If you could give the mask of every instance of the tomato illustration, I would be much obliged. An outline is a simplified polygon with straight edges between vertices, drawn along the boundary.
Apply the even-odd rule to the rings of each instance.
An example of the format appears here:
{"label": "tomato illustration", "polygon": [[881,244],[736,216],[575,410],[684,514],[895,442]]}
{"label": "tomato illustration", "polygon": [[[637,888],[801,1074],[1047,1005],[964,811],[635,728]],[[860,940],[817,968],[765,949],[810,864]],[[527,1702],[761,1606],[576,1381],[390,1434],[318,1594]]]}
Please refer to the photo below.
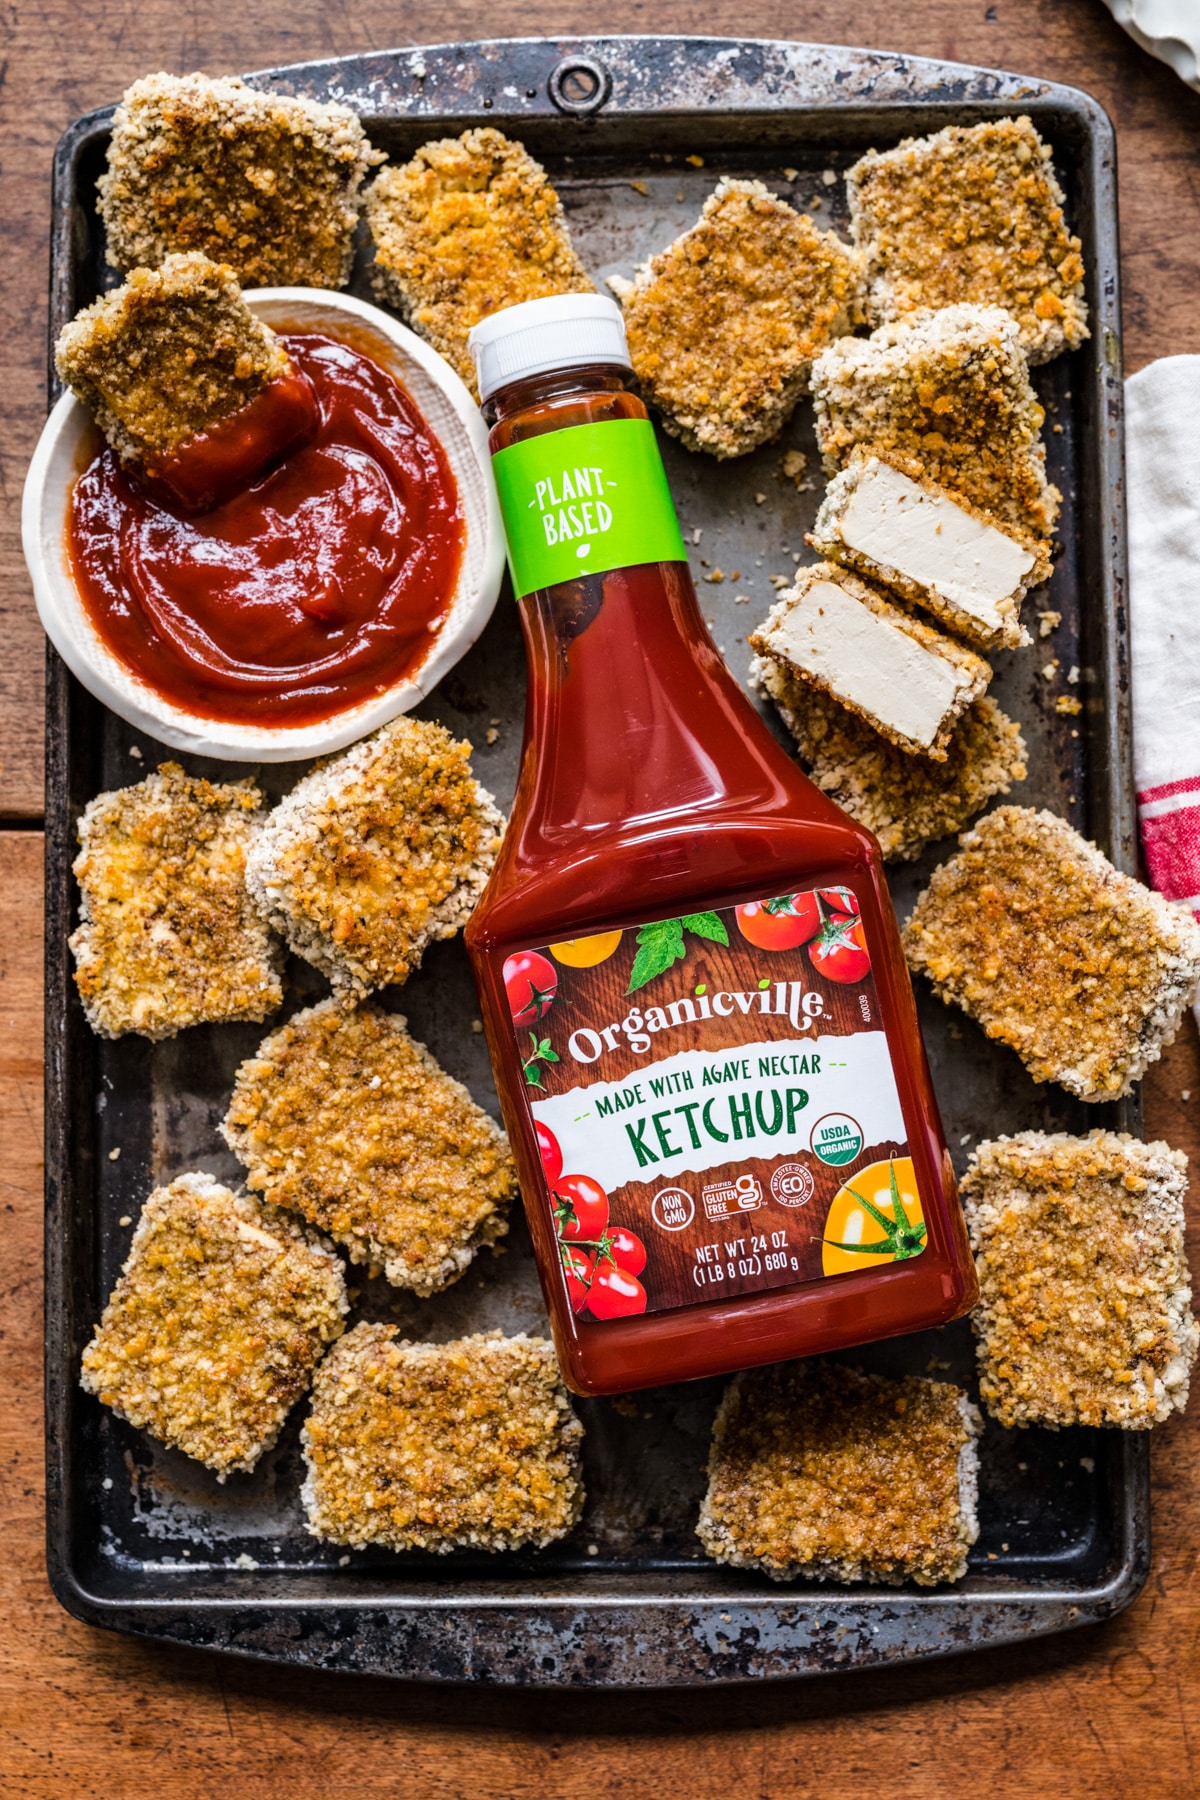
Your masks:
{"label": "tomato illustration", "polygon": [[640,1275],[646,1266],[647,1256],[645,1245],[637,1234],[623,1226],[610,1226],[601,1245],[600,1261],[604,1260],[605,1256],[628,1274],[635,1276]]}
{"label": "tomato illustration", "polygon": [[871,964],[861,919],[833,915],[825,924],[817,941],[810,945],[809,955],[815,969],[829,980],[839,983],[855,983],[862,980],[870,970]]}
{"label": "tomato illustration", "polygon": [[611,1319],[640,1314],[646,1310],[647,1300],[645,1289],[635,1276],[611,1262],[605,1261],[598,1266],[588,1293],[588,1308],[597,1319]]}
{"label": "tomato illustration", "polygon": [[560,1245],[560,1257],[566,1284],[573,1311],[578,1312],[587,1304],[595,1265],[594,1258],[581,1249],[568,1245]]}
{"label": "tomato illustration", "polygon": [[822,1233],[822,1268],[826,1276],[904,1260],[922,1252],[927,1235],[911,1158],[894,1158],[873,1163],[853,1176],[832,1199]]}
{"label": "tomato illustration", "polygon": [[800,893],[764,901],[748,903],[736,908],[737,922],[742,935],[758,948],[774,951],[792,949],[809,942],[821,928],[822,918],[815,893]]}
{"label": "tomato illustration", "polygon": [[553,1003],[557,989],[558,979],[552,964],[536,951],[519,951],[507,958],[503,966],[503,977],[511,1015],[515,1025],[532,1025],[544,1017]]}
{"label": "tomato illustration", "polygon": [[563,1160],[561,1148],[553,1132],[543,1123],[535,1120],[535,1129],[539,1152],[548,1183],[552,1186],[563,1173]]}
{"label": "tomato illustration", "polygon": [[859,910],[855,896],[846,887],[832,887],[817,890],[819,898],[830,912],[848,917],[857,915]]}
{"label": "tomato illustration", "polygon": [[618,930],[553,944],[549,947],[551,954],[557,962],[569,967],[584,968],[595,966],[605,961],[615,952],[623,933]]}
{"label": "tomato illustration", "polygon": [[608,1224],[609,1206],[607,1192],[595,1181],[585,1174],[568,1174],[555,1181],[552,1187],[552,1197],[557,1234],[561,1241],[596,1243],[602,1238]]}

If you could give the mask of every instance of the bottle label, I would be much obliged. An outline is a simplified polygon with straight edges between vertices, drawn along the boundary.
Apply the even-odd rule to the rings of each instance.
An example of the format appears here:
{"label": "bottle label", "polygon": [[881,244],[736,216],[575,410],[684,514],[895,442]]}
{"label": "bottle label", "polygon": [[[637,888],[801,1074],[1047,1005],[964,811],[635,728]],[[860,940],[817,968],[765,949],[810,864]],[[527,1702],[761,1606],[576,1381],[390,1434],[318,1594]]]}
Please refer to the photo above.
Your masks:
{"label": "bottle label", "polygon": [[686,561],[685,551],[654,432],[649,420],[617,419],[547,433],[507,446],[492,458],[507,541],[509,561],[517,598],[586,575],[602,574],[616,568],[663,561]]}
{"label": "bottle label", "polygon": [[504,962],[504,980],[525,1076],[525,1094],[540,1145],[564,1283],[581,1319],[606,1320],[880,1269],[923,1252],[926,1230],[857,899],[849,888],[800,892],[518,952]]}

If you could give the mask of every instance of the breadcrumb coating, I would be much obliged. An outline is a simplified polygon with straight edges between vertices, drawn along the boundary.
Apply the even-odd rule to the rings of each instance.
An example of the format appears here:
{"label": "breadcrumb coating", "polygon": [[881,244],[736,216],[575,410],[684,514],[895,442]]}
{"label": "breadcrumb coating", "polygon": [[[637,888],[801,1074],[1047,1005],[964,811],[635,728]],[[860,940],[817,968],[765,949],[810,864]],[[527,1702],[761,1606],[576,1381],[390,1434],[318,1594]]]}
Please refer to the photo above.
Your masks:
{"label": "breadcrumb coating", "polygon": [[966,1010],[990,1036],[1014,1048],[1036,1082],[1055,1081],[1087,1102],[1124,1096],[1171,1040],[1200,980],[1200,929],[1186,906],[1173,904],[1116,869],[1096,847],[1051,813],[1006,805],[988,815],[960,840],[960,852],[936,871],[902,933],[909,966],[928,975],[939,997]]}
{"label": "breadcrumb coating", "polygon": [[152,462],[156,454],[174,448],[245,406],[258,392],[288,369],[288,356],[276,337],[245,305],[234,269],[196,253],[169,256],[157,270],[135,268],[125,285],[105,295],[79,313],[62,331],[54,351],[58,375],[94,413],[106,438],[123,462]]}
{"label": "breadcrumb coating", "polygon": [[759,182],[724,179],[705,203],[698,223],[639,269],[633,284],[615,276],[608,281],[621,300],[631,358],[644,395],[660,413],[666,429],[690,447],[724,458],[743,455],[777,436],[808,384],[813,357],[832,339],[850,331],[860,315],[861,264],[857,256],[832,233],[822,232]]}
{"label": "breadcrumb coating", "polygon": [[470,743],[454,740],[442,726],[401,716],[342,754],[319,763],[271,813],[251,849],[246,871],[250,892],[295,952],[325,972],[341,995],[361,995],[409,976],[430,940],[452,936],[467,922],[494,863],[504,823],[491,798],[470,776]]}
{"label": "breadcrumb coating", "polygon": [[379,297],[402,314],[454,367],[477,399],[475,366],[466,346],[469,329],[496,310],[554,294],[594,291],[594,285],[572,247],[561,203],[543,168],[522,147],[492,127],[426,143],[406,165],[386,169],[367,191],[366,212],[376,251],[371,275]]}
{"label": "breadcrumb coating", "polygon": [[302,1431],[307,1472],[302,1494],[312,1535],[342,1544],[444,1553],[459,1547],[501,1552],[527,1544],[543,1546],[568,1533],[580,1516],[584,1499],[579,1448],[583,1435],[560,1378],[552,1347],[547,1340],[490,1332],[439,1345],[395,1339],[396,1327],[363,1323],[347,1334],[317,1373],[311,1413]]}
{"label": "breadcrumb coating", "polygon": [[171,761],[140,783],[95,797],[78,823],[81,851],[72,868],[81,888],[81,922],[69,941],[76,963],[75,980],[93,1031],[112,1039],[131,1031],[155,1039],[170,1037],[186,1027],[209,1022],[264,1019],[281,1004],[280,953],[245,887],[247,854],[263,823],[262,794],[250,780],[217,785],[188,775]]}
{"label": "breadcrumb coating", "polygon": [[[782,591],[763,624],[746,640],[760,656],[777,664],[789,677],[822,690],[900,749],[938,761],[946,761],[948,744],[962,714],[985,690],[993,674],[990,665],[975,653],[893,605],[880,591],[831,563],[820,563],[798,569],[792,587]],[[875,712],[862,699],[856,673],[863,652],[861,627],[856,620],[840,629],[829,624],[830,587],[847,596],[859,608],[897,634],[886,641],[889,658],[894,644],[902,650],[906,639],[918,646],[923,666],[934,658],[951,680],[949,688],[942,682],[945,709],[933,735],[917,739],[905,733],[894,717]]]}
{"label": "breadcrumb coating", "polygon": [[508,1229],[507,1212],[516,1191],[515,1172],[505,1135],[459,1083],[445,1073],[425,1048],[408,1037],[404,1020],[366,1003],[349,1012],[331,1000],[296,1015],[263,1042],[255,1056],[241,1064],[222,1133],[247,1170],[246,1182],[271,1204],[293,1208],[344,1246],[353,1261],[383,1272],[391,1283],[427,1296],[458,1280],[482,1245],[493,1245]]}
{"label": "breadcrumb coating", "polygon": [[1190,1307],[1191,1285],[1184,1247],[1186,1157],[1162,1142],[1148,1143],[1098,1130],[1085,1138],[1031,1131],[979,1145],[961,1188],[980,1284],[980,1302],[971,1319],[977,1336],[981,1395],[989,1411],[1006,1426],[1113,1426],[1144,1430],[1184,1408],[1200,1335]]}
{"label": "breadcrumb coating", "polygon": [[[1026,594],[1048,580],[1052,570],[1048,542],[1034,540],[1011,525],[924,477],[919,461],[893,452],[882,455],[858,449],[852,453],[848,465],[831,479],[807,543],[820,554],[880,584],[909,604],[918,606],[968,643],[985,651],[1028,644],[1031,640],[1019,617]],[[1028,563],[1024,573],[985,615],[978,601],[969,609],[946,585],[919,579],[909,571],[922,563],[922,538],[915,528],[918,509],[924,531],[940,535],[956,521],[971,521],[1004,535]],[[843,526],[855,495],[881,473],[891,482],[899,482],[905,493],[908,536],[904,545],[909,567],[903,570],[892,560],[880,560],[844,535]],[[964,573],[975,573],[964,558]]]}
{"label": "breadcrumb coating", "polygon": [[231,1471],[250,1471],[272,1443],[327,1345],[343,1332],[347,1301],[341,1262],[299,1225],[243,1194],[234,1194],[207,1174],[188,1173],[150,1195],[140,1217],[122,1273],[82,1361],[81,1385],[120,1416],[215,1470],[222,1482]]}
{"label": "breadcrumb coating", "polygon": [[977,700],[964,712],[949,740],[943,763],[903,751],[818,689],[798,681],[766,657],[753,660],[750,678],[770,695],[797,746],[799,757],[814,783],[852,817],[875,834],[886,861],[914,861],[930,843],[959,831],[997,794],[1008,794],[1013,783],[1026,779],[1026,747],[1019,727],[986,695]]}
{"label": "breadcrumb coating", "polygon": [[929,137],[907,139],[887,153],[869,152],[846,173],[854,240],[867,259],[870,322],[881,324],[919,308],[966,302],[1002,306],[1016,318],[1029,363],[1044,362],[1089,337],[1080,239],[1067,231],[1063,210],[1065,198],[1055,173],[1050,146],[1044,143],[1027,115],[947,128]]}
{"label": "breadcrumb coating", "polygon": [[929,1586],[960,1579],[966,1572],[968,1547],[976,1540],[977,1440],[982,1421],[963,1390],[950,1384],[912,1377],[898,1380],[835,1364],[804,1361],[736,1374],[726,1391],[715,1423],[708,1468],[709,1482],[697,1529],[707,1554],[733,1566],[760,1569],[774,1579],[815,1579]]}
{"label": "breadcrumb coating", "polygon": [[925,477],[1038,540],[1049,538],[1062,496],[1047,480],[1040,431],[1045,415],[1031,385],[1015,319],[998,307],[959,304],[938,310],[920,310],[876,330],[870,337],[840,339],[814,361],[812,377],[818,443],[830,472],[840,467],[858,445],[879,453],[895,451],[916,459]]}
{"label": "breadcrumb coating", "polygon": [[237,78],[155,73],[131,85],[116,112],[105,173],[98,182],[99,209],[106,228],[108,260],[115,268],[156,267],[172,252],[200,251],[234,268],[244,286],[290,285],[341,288],[349,277],[363,178],[384,155],[372,149],[356,113],[343,106],[253,89]]}

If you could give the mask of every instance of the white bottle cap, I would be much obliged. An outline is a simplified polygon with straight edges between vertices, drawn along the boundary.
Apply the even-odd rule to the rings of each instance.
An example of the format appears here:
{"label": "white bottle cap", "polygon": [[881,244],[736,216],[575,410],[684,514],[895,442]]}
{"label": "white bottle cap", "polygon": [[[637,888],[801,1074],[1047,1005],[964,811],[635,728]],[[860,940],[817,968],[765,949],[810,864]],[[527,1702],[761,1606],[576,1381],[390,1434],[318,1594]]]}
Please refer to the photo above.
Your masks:
{"label": "white bottle cap", "polygon": [[533,300],[496,311],[471,329],[467,344],[475,362],[479,389],[482,401],[510,382],[540,373],[594,364],[607,364],[632,369],[621,310],[615,301],[596,293],[569,293]]}

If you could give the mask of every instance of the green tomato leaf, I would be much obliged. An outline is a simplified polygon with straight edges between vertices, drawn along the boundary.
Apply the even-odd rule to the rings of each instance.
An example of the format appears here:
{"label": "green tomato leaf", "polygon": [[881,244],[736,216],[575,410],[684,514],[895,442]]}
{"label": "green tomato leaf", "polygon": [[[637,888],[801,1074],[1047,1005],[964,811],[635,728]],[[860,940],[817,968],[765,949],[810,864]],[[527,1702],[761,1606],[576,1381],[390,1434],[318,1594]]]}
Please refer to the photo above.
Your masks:
{"label": "green tomato leaf", "polygon": [[684,928],[705,939],[727,946],[729,942],[727,929],[716,912],[707,911],[683,916],[681,923]]}
{"label": "green tomato leaf", "polygon": [[632,994],[669,969],[685,955],[682,923],[678,918],[652,922],[640,928],[637,934],[638,947],[631,971],[627,995]]}

